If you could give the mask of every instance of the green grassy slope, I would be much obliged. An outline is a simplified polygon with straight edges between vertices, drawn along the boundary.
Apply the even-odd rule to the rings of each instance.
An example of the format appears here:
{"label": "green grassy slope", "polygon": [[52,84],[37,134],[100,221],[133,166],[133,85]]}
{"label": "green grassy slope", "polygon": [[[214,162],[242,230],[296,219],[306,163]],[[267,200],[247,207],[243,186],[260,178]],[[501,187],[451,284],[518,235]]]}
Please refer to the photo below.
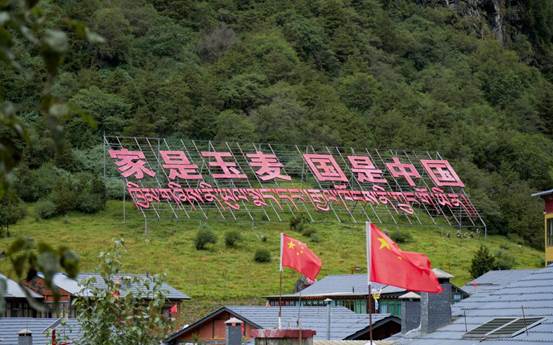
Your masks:
{"label": "green grassy slope", "polygon": [[[67,216],[43,221],[34,219],[31,205],[26,219],[11,228],[12,236],[21,235],[68,246],[76,251],[81,257],[81,271],[94,270],[98,253],[109,247],[113,238],[124,238],[128,251],[124,261],[127,272],[167,273],[168,282],[190,295],[196,302],[190,302],[191,318],[208,308],[226,302],[262,302],[261,296],[278,293],[278,266],[279,232],[288,228],[287,223],[266,223],[258,225],[216,222],[208,224],[219,236],[219,242],[209,250],[197,251],[194,247],[193,240],[199,226],[198,222],[149,222],[149,234],[144,236],[144,223],[138,213],[128,203],[127,210],[127,223],[122,222],[122,202],[110,201],[105,211],[95,215],[71,214]],[[454,236],[448,238],[445,234],[452,229],[427,227],[402,227],[400,231],[409,231],[414,238],[413,242],[401,245],[403,249],[426,253],[432,261],[434,267],[439,267],[455,275],[454,283],[462,284],[470,279],[468,271],[473,254],[482,242],[482,238],[459,239]],[[321,242],[309,244],[321,257],[324,265],[320,276],[341,273],[350,273],[355,266],[365,267],[364,234],[363,225],[343,224],[314,224]],[[542,252],[510,242],[503,236],[489,236],[485,242],[493,253],[501,247],[508,248],[509,253],[516,257],[517,267],[536,267],[540,265]],[[236,228],[243,232],[243,241],[237,249],[225,249],[223,236],[224,232]],[[257,248],[267,247],[272,253],[272,262],[268,264],[258,264],[253,261],[253,254]],[[286,271],[284,285],[286,291],[291,290],[297,277],[295,273]],[[0,249],[5,248],[12,239],[0,239]],[[291,235],[308,243],[309,239],[291,231]],[[0,271],[6,272],[5,262]],[[266,242],[261,241],[262,235],[266,236]]]}

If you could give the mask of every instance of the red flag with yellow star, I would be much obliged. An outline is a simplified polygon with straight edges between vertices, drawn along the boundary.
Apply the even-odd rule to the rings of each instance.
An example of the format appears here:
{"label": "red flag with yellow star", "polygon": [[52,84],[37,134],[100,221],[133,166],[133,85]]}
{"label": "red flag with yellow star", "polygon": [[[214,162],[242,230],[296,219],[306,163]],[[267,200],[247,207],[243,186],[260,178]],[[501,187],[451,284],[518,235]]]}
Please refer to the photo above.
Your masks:
{"label": "red flag with yellow star", "polygon": [[431,263],[427,256],[421,253],[402,251],[397,244],[373,224],[371,224],[367,231],[367,237],[369,281],[398,287],[413,291],[437,293],[441,292],[442,288],[432,270]]}
{"label": "red flag with yellow star", "polygon": [[320,271],[322,264],[321,259],[308,248],[306,244],[293,238],[281,233],[281,253],[280,270],[282,271],[283,267],[288,267],[294,269],[299,273],[312,280],[315,280]]}

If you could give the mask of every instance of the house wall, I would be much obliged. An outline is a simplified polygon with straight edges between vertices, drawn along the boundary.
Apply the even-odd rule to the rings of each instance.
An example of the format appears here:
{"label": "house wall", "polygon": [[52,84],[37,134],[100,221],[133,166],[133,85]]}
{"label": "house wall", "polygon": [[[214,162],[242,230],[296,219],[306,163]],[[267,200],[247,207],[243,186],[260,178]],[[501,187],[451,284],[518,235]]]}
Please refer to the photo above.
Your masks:
{"label": "house wall", "polygon": [[48,312],[43,314],[43,317],[75,317],[75,313],[74,308],[71,307],[71,301],[72,295],[68,292],[60,288],[57,291],[57,303],[56,300],[56,295],[52,289],[48,288],[44,279],[39,277],[36,277],[31,280],[25,281],[22,283],[30,289],[43,296],[43,302],[50,307]]}
{"label": "house wall", "polygon": [[[223,312],[207,320],[196,328],[182,334],[176,341],[177,344],[182,344],[200,341],[209,344],[223,344],[225,339],[225,322],[234,316],[227,312]],[[251,331],[255,328],[244,322],[242,332],[242,336],[247,339],[251,339]]]}

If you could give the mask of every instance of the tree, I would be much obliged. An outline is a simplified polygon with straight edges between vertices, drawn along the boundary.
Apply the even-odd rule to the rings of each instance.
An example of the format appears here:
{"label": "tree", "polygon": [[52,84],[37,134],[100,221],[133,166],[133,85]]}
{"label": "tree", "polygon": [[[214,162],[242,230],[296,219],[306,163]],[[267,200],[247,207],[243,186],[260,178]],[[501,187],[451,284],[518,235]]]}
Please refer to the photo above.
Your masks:
{"label": "tree", "polygon": [[[69,108],[52,94],[53,82],[58,73],[59,67],[69,46],[67,35],[63,30],[53,28],[47,17],[47,11],[39,5],[40,0],[8,0],[0,3],[0,60],[3,71],[8,66],[28,76],[37,71],[24,69],[17,59],[21,57],[20,51],[27,53],[38,52],[44,65],[45,81],[38,108],[48,129],[58,149],[63,146],[61,121],[69,115]],[[9,261],[18,281],[33,278],[39,271],[43,273],[47,287],[53,288],[53,277],[57,272],[64,271],[71,277],[76,276],[78,269],[78,258],[75,253],[63,246],[56,249],[42,242],[37,243],[31,238],[17,238],[0,257]],[[5,100],[0,93],[0,125],[6,132],[0,138],[0,197],[4,196],[8,182],[8,176],[23,158],[21,144],[29,144],[29,136],[21,120],[13,103]],[[92,32],[80,22],[67,19],[65,27],[73,30],[77,37],[93,42],[102,42],[103,38]],[[3,313],[6,284],[4,279],[0,279],[0,313]],[[44,309],[28,294],[27,299],[32,306],[38,309]]]}
{"label": "tree", "polygon": [[83,282],[83,289],[87,294],[76,299],[75,305],[82,334],[79,344],[84,345],[158,345],[169,329],[169,320],[162,313],[166,300],[166,292],[162,289],[163,279],[159,276],[155,275],[144,278],[122,275],[122,257],[124,253],[124,240],[116,240],[110,251],[103,252],[99,255],[100,263],[97,269],[104,283],[99,285],[94,276]]}
{"label": "tree", "polygon": [[495,268],[495,258],[490,253],[487,247],[483,245],[481,245],[478,250],[473,257],[470,272],[473,278],[476,278],[491,270]]}
{"label": "tree", "polygon": [[16,223],[25,216],[26,212],[25,208],[20,198],[12,191],[7,191],[0,199],[0,238],[3,234],[3,230],[5,227],[6,236],[10,237],[9,226]]}

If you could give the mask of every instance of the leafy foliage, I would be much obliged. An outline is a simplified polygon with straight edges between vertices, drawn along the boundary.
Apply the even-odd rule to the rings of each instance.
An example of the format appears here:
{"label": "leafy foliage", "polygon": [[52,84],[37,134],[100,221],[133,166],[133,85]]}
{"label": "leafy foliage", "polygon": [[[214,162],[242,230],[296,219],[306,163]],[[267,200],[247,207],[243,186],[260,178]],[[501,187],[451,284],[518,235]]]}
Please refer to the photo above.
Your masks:
{"label": "leafy foliage", "polygon": [[473,278],[476,278],[491,270],[495,269],[495,260],[494,256],[490,254],[489,249],[485,245],[481,245],[480,247],[473,257],[470,269],[470,272]]}
{"label": "leafy foliage", "polygon": [[[122,258],[124,251],[124,242],[116,240],[112,249],[99,255],[100,263],[97,269],[106,286],[97,285],[94,276],[83,282],[83,287],[89,292],[90,296],[77,298],[75,304],[82,334],[79,344],[86,345],[124,345],[139,344],[150,345],[159,344],[169,329],[170,324],[168,319],[161,313],[166,302],[166,293],[162,288],[163,279],[156,275],[143,279],[136,276],[126,276],[121,274]],[[125,287],[133,285],[132,290]]]}
{"label": "leafy foliage", "polygon": [[232,231],[227,231],[225,234],[225,246],[231,248],[236,247],[241,240],[242,240],[242,237],[239,231],[235,230],[230,230]]}
{"label": "leafy foliage", "polygon": [[197,233],[194,241],[196,250],[202,250],[206,249],[209,244],[213,244],[217,243],[217,237],[215,233],[209,229],[207,228],[201,228]]}
{"label": "leafy foliage", "polygon": [[267,263],[271,261],[271,254],[269,250],[262,248],[256,250],[254,256],[254,261],[260,263]]}

